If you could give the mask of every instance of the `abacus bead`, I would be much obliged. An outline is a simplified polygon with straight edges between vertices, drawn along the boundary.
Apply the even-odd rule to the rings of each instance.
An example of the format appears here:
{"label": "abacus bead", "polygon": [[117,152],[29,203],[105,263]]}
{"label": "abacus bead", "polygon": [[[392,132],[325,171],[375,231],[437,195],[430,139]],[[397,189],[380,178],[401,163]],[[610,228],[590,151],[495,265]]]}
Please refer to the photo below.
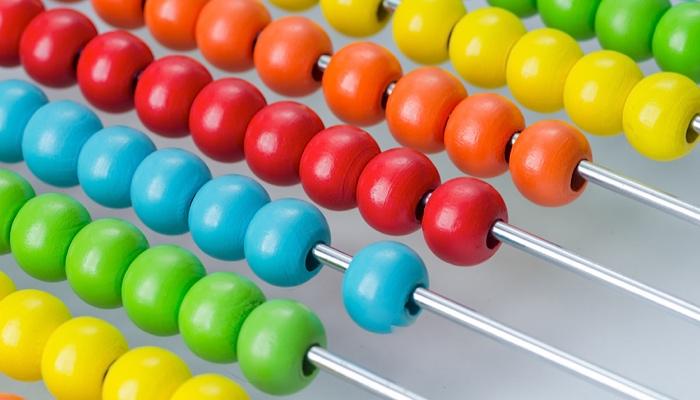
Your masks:
{"label": "abacus bead", "polygon": [[307,307],[291,300],[271,300],[256,308],[245,321],[240,333],[238,344],[239,361],[242,372],[251,384],[265,393],[276,395],[285,395],[297,392],[306,387],[315,377],[318,370],[306,360],[307,350],[313,346],[326,346],[326,337],[324,328],[318,317]]}
{"label": "abacus bead", "polygon": [[498,176],[508,170],[508,164],[506,154],[514,134],[521,131],[525,128],[525,120],[519,108],[505,97],[495,94],[476,94],[465,99],[454,109],[447,122],[444,138],[445,147],[450,158],[459,169],[469,175],[486,178]]}
{"label": "abacus bead", "polygon": [[515,14],[520,17],[527,17],[533,15],[537,12],[537,0],[487,0],[488,4],[492,6],[502,8],[507,10]]}
{"label": "abacus bead", "polygon": [[653,54],[660,67],[664,70],[684,74],[696,82],[700,82],[700,47],[698,43],[700,39],[700,3],[694,2],[677,4],[664,14],[659,21],[653,36]]}
{"label": "abacus bead", "polygon": [[277,19],[267,26],[260,34],[257,39],[254,50],[254,64],[262,81],[272,90],[287,96],[304,96],[317,90],[320,85],[320,79],[316,73],[318,59],[322,55],[332,54],[332,42],[323,28],[308,18],[297,16],[290,16]]}
{"label": "abacus bead", "polygon": [[203,88],[212,81],[212,77],[205,67],[195,60],[189,57],[176,55],[163,57],[149,65],[140,76],[136,86],[134,100],[137,113],[143,124],[150,130],[158,134],[169,137],[179,137],[187,135],[190,110],[196,97]]}
{"label": "abacus bead", "polygon": [[216,178],[205,184],[196,194],[191,205],[189,215],[189,227],[194,241],[202,251],[215,258],[229,261],[240,260],[244,259],[244,237],[251,220],[257,211],[270,201],[270,197],[263,187],[255,180],[241,175],[227,175]]}
{"label": "abacus bead", "polygon": [[414,150],[406,148],[396,148],[383,152],[372,159],[361,173],[357,188],[357,200],[359,211],[368,224],[380,232],[392,235],[402,235],[410,233],[418,229],[420,225],[418,210],[422,198],[440,184],[440,177],[436,168],[429,158]]}
{"label": "abacus bead", "polygon": [[20,41],[22,34],[31,20],[45,10],[41,0],[6,0],[0,7],[0,39],[0,65],[8,67],[19,65],[20,60],[19,51]]}
{"label": "abacus bead", "polygon": [[430,249],[441,259],[452,264],[462,266],[472,266],[483,262],[490,258],[498,249],[501,243],[491,236],[491,229],[497,221],[507,222],[508,215],[505,203],[498,192],[490,185],[480,180],[473,178],[462,177],[449,180],[436,189],[432,194],[426,205],[423,220],[423,235]]}
{"label": "abacus bead", "polygon": [[4,272],[0,271],[0,301],[1,301],[10,294],[14,292],[16,288],[14,283]]}
{"label": "abacus bead", "polygon": [[590,145],[584,135],[573,127],[561,121],[550,121],[544,120],[531,125],[522,132],[513,146],[509,161],[512,178],[516,186],[525,197],[537,204],[550,207],[565,205],[578,198],[585,188],[587,182],[577,174],[577,166],[583,160],[592,160]]}
{"label": "abacus bead", "polygon": [[104,377],[113,362],[128,350],[127,341],[119,330],[110,324],[102,320],[90,317],[80,317],[69,320],[60,326],[52,333],[47,342],[42,357],[42,378],[47,388],[56,400],[91,400],[101,398]]}
{"label": "abacus bead", "polygon": [[344,274],[342,286],[344,305],[352,319],[362,328],[375,333],[391,333],[396,326],[407,326],[414,322],[421,308],[412,301],[412,294],[417,287],[428,287],[428,274],[424,263],[414,251],[405,245],[396,242],[382,241],[365,247],[353,256],[350,266]]}
{"label": "abacus bead", "polygon": [[124,126],[114,126],[98,131],[86,141],[79,154],[77,167],[79,183],[86,194],[94,201],[106,207],[113,208],[122,208],[131,206],[131,197],[130,192],[132,179],[138,167],[145,158],[156,150],[155,144],[143,133]]}
{"label": "abacus bead", "polygon": [[696,144],[697,135],[690,133],[689,125],[693,118],[700,113],[700,88],[690,79],[680,74],[669,72],[662,72],[647,76],[638,83],[631,91],[625,104],[623,115],[623,127],[629,143],[638,151],[648,157],[658,161],[670,161],[681,157],[689,153]]}
{"label": "abacus bead", "polygon": [[240,161],[244,158],[243,147],[246,130],[251,120],[266,104],[265,98],[256,87],[246,81],[235,78],[227,78],[212,82],[203,89],[195,99],[190,110],[189,127],[194,142],[203,153],[216,160],[226,162]]}
{"label": "abacus bead", "polygon": [[259,0],[212,0],[207,3],[202,10],[197,21],[196,32],[197,45],[203,56],[210,62],[217,67],[227,71],[244,71],[254,66],[253,53],[257,37],[271,21],[271,17],[265,6]]}
{"label": "abacus bead", "polygon": [[137,37],[125,31],[114,31],[97,36],[87,44],[80,56],[77,66],[77,79],[81,90],[86,99],[96,107],[109,112],[121,112],[133,109],[135,84],[138,74],[146,68],[153,60],[153,54],[147,45]]}
{"label": "abacus bead", "polygon": [[141,220],[150,228],[157,232],[172,235],[182,234],[188,231],[188,216],[191,203],[198,190],[211,179],[211,173],[205,163],[195,155],[184,150],[173,148],[156,151],[145,158],[135,171],[131,185],[131,200],[134,210]]}
{"label": "abacus bead", "polygon": [[462,0],[403,0],[395,11],[393,18],[393,34],[394,40],[399,49],[409,58],[421,64],[436,64],[447,60],[450,33],[461,17],[467,13]]}
{"label": "abacus bead", "polygon": [[437,67],[423,67],[414,70],[400,79],[396,84],[386,106],[386,118],[389,129],[396,140],[404,146],[413,148],[425,153],[432,153],[440,151],[444,148],[444,129],[451,112],[467,95],[467,91],[459,80],[447,71]]}
{"label": "abacus bead", "polygon": [[333,56],[323,76],[322,81],[324,95],[329,108],[343,121],[359,125],[370,125],[381,121],[384,117],[385,92],[388,86],[399,79],[402,74],[401,65],[394,55],[385,48],[371,42],[358,42],[346,46]]}
{"label": "abacus bead", "polygon": [[370,36],[380,31],[386,24],[391,14],[383,7],[382,0],[320,0],[320,6],[321,10],[327,22],[338,31],[346,35],[358,37]]}
{"label": "abacus bead", "polygon": [[283,101],[268,105],[258,112],[249,123],[244,140],[244,150],[248,165],[257,176],[266,181],[278,185],[291,185],[299,182],[299,170],[300,160],[307,144],[316,134],[324,128],[323,123],[315,112],[303,104],[287,101]]}
{"label": "abacus bead", "polygon": [[270,0],[270,4],[271,3],[276,6],[285,10],[292,11],[300,11],[305,10],[315,5],[319,0]]}
{"label": "abacus bead", "polygon": [[345,125],[339,125],[321,131],[309,142],[302,156],[300,164],[300,172],[301,182],[305,191],[315,203],[332,210],[346,210],[356,207],[356,190],[360,174],[370,160],[380,153],[379,147],[374,139],[366,132],[353,126]]}
{"label": "abacus bead", "polygon": [[181,385],[172,396],[170,400],[190,400],[194,399],[203,400],[250,400],[250,398],[241,386],[230,379],[218,374],[203,374],[191,378]]}
{"label": "abacus bead", "polygon": [[228,272],[217,272],[204,277],[192,287],[183,299],[179,314],[179,323],[182,337],[189,349],[199,357],[211,362],[222,363],[230,363],[237,361],[237,350],[236,345],[242,325],[251,312],[265,301],[265,296],[253,282],[241,276]]}
{"label": "abacus bead", "polygon": [[537,5],[540,15],[546,26],[557,29],[567,33],[578,40],[583,40],[591,38],[595,36],[595,25],[596,13],[601,0],[537,0]]}
{"label": "abacus bead", "polygon": [[255,215],[250,223],[244,239],[244,252],[249,265],[255,274],[269,284],[285,287],[296,286],[306,282],[315,276],[321,270],[321,265],[310,254],[314,246],[320,243],[325,244],[330,244],[330,229],[324,216],[315,206],[302,200],[287,198],[274,201],[262,207]]}
{"label": "abacus bead", "polygon": [[134,29],[143,26],[144,22],[143,8],[144,4],[144,0],[91,0],[92,6],[94,10],[101,19],[107,23],[113,26],[125,29]]}
{"label": "abacus bead", "polygon": [[562,108],[564,87],[567,76],[572,67],[584,55],[575,40],[561,31],[549,28],[545,28],[528,32],[513,46],[509,57],[506,72],[508,84],[514,97],[525,106],[535,111],[542,112],[553,112]]}
{"label": "abacus bead", "polygon": [[624,105],[631,90],[643,77],[643,73],[632,59],[620,53],[605,50],[588,53],[576,63],[569,73],[564,89],[564,106],[571,120],[584,130],[597,135],[613,135],[621,132]]}
{"label": "abacus bead", "polygon": [[76,11],[68,9],[53,9],[40,14],[31,21],[22,34],[20,45],[20,59],[26,71],[33,79],[46,86],[63,87],[73,84],[76,79],[76,62],[83,47],[93,38],[97,35],[96,29],[90,20],[84,15]]}
{"label": "abacus bead", "polygon": [[101,308],[116,308],[122,305],[121,289],[125,273],[136,257],[148,248],[148,242],[143,233],[127,221],[115,219],[100,219],[87,225],[76,234],[68,249],[66,257],[66,274],[69,284],[77,295],[88,304]]}
{"label": "abacus bead", "polygon": [[149,0],[145,2],[143,11],[146,25],[154,38],[166,47],[176,50],[188,50],[193,49],[197,46],[195,34],[197,19],[201,10],[209,0]]}
{"label": "abacus bead", "polygon": [[11,251],[10,240],[11,227],[19,211],[29,200],[35,196],[34,190],[27,180],[18,174],[10,170],[0,168],[0,254],[6,254]]}
{"label": "abacus bead", "polygon": [[67,195],[48,193],[36,197],[28,201],[19,211],[11,228],[10,241],[13,254],[19,266],[28,274],[37,279],[50,282],[66,280],[65,264],[67,252],[70,244],[77,233],[90,222],[90,215],[83,205]]}
{"label": "abacus bead", "polygon": [[122,287],[122,300],[128,316],[138,327],[149,333],[160,336],[174,335],[178,333],[178,315],[183,299],[192,286],[206,274],[205,270],[199,259],[187,250],[173,245],[160,245],[146,250],[136,257],[125,274]]}
{"label": "abacus bead", "polygon": [[19,80],[7,80],[0,83],[0,161],[8,163],[20,162],[23,158],[21,145],[25,128],[30,119],[38,109],[45,105],[49,101],[41,89],[30,83]]}

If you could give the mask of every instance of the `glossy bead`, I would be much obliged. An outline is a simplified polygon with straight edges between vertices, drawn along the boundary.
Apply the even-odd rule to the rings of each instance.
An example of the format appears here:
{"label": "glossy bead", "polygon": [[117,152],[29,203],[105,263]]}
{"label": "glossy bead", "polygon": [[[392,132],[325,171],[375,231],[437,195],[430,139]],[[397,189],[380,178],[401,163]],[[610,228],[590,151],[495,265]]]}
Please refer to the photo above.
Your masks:
{"label": "glossy bead", "polygon": [[469,175],[486,178],[498,176],[508,170],[507,152],[514,134],[521,131],[525,128],[525,120],[519,108],[505,97],[495,94],[476,94],[463,100],[452,112],[445,128],[444,141],[447,152],[450,158],[459,169]]}
{"label": "glossy bead", "polygon": [[146,25],[154,38],[166,47],[176,50],[188,50],[193,49],[197,46],[195,34],[197,20],[200,12],[209,0],[149,0],[144,2],[143,11]]}
{"label": "glossy bead", "polygon": [[307,350],[313,346],[326,346],[326,337],[324,328],[318,317],[307,307],[291,300],[271,300],[256,308],[245,321],[240,333],[238,343],[239,363],[243,373],[250,383],[263,392],[275,395],[285,395],[297,392],[306,387],[315,377],[318,370],[306,360]]}
{"label": "glossy bead", "polygon": [[526,32],[526,28],[519,18],[511,13],[499,8],[489,7],[479,9],[464,16],[455,26],[450,38],[449,47],[449,54],[451,62],[457,73],[467,81],[479,87],[494,88],[506,85],[506,68],[508,57],[513,46]]}
{"label": "glossy bead", "polygon": [[268,283],[273,285],[287,287],[300,285],[314,277],[320,270],[322,265],[314,258],[310,256],[311,251],[316,244],[330,244],[330,229],[324,216],[315,206],[302,200],[287,198],[274,201],[262,207],[255,215],[250,223],[244,239],[244,252],[249,265],[255,274]]}
{"label": "glossy bead", "polygon": [[364,248],[354,255],[349,268],[344,274],[342,286],[344,305],[352,319],[362,328],[375,333],[391,333],[395,327],[410,325],[420,312],[420,307],[412,301],[412,294],[417,287],[428,287],[428,274],[424,263],[414,251],[405,245],[395,242],[384,241],[375,243]]}
{"label": "glossy bead", "polygon": [[250,398],[241,386],[232,380],[221,375],[213,374],[202,374],[189,379],[179,387],[169,400],[190,400],[194,399],[203,400],[250,400]]}
{"label": "glossy bead", "polygon": [[336,54],[332,58],[323,76],[323,90],[326,101],[330,109],[343,121],[359,125],[370,125],[380,122],[384,117],[385,93],[389,85],[399,79],[402,74],[401,65],[394,55],[385,48],[371,42],[357,42],[344,47]]}
{"label": "glossy bead", "polygon": [[203,278],[192,287],[183,299],[179,314],[179,324],[182,336],[189,349],[199,357],[211,362],[224,363],[230,363],[237,361],[237,350],[236,345],[241,327],[248,316],[256,307],[265,302],[265,297],[261,290],[251,281],[244,277],[228,272],[217,272]]}
{"label": "glossy bead", "polygon": [[30,119],[38,109],[45,105],[49,101],[41,89],[30,83],[20,80],[7,80],[0,83],[0,162],[12,163],[22,161],[23,157],[21,145],[25,128]]}
{"label": "glossy bead", "polygon": [[308,18],[297,16],[290,16],[277,19],[267,26],[260,34],[257,39],[254,50],[254,63],[261,80],[272,90],[287,96],[302,96],[307,95],[317,90],[320,85],[320,78],[317,72],[317,61],[321,55],[328,55],[332,53],[332,42],[323,28]]}
{"label": "glossy bead", "polygon": [[226,71],[243,71],[254,67],[253,53],[257,37],[271,21],[271,16],[260,0],[211,0],[203,7],[198,19],[196,27],[196,38],[198,47],[204,57],[215,66]]}
{"label": "glossy bead", "polygon": [[205,163],[194,154],[181,149],[171,148],[156,151],[145,158],[135,171],[131,185],[131,200],[134,210],[141,220],[150,228],[157,232],[172,235],[182,234],[188,231],[188,216],[191,203],[198,190],[211,179],[211,173]]}
{"label": "glossy bead", "polygon": [[407,147],[413,148],[425,153],[432,153],[440,151],[444,148],[443,138],[445,126],[450,115],[459,102],[467,96],[467,91],[459,80],[445,70],[435,67],[423,67],[414,70],[399,80],[387,102],[386,111],[386,117],[389,130],[397,141]]}
{"label": "glossy bead", "polygon": [[659,21],[653,36],[653,54],[658,64],[663,70],[676,72],[687,76],[696,82],[700,82],[700,46],[697,45],[700,40],[700,3],[694,2],[688,2],[676,5],[663,15]]}
{"label": "glossy bead", "polygon": [[20,41],[20,59],[26,71],[33,79],[46,86],[63,87],[73,84],[76,80],[76,62],[83,47],[98,34],[92,22],[85,15],[70,9],[53,9],[40,14],[31,21],[24,31]]}
{"label": "glossy bead", "polygon": [[380,153],[379,147],[374,139],[366,132],[353,126],[345,125],[338,125],[319,132],[308,144],[305,149],[300,162],[300,172],[301,182],[305,191],[315,203],[332,210],[346,210],[356,207],[356,190],[360,174],[370,160]]}
{"label": "glossy bead", "polygon": [[92,6],[94,10],[103,21],[113,26],[125,29],[134,29],[143,26],[144,22],[143,8],[144,4],[144,0],[91,0]]}
{"label": "glossy bead", "polygon": [[380,232],[392,235],[404,235],[417,230],[420,226],[419,204],[424,196],[440,184],[440,177],[436,168],[429,158],[414,150],[406,148],[396,148],[383,152],[372,159],[361,173],[357,188],[357,200],[359,211],[368,224]]}
{"label": "glossy bead", "polygon": [[1,301],[10,294],[16,290],[14,283],[4,272],[0,271],[0,301]]}
{"label": "glossy bead", "polygon": [[37,381],[41,379],[41,359],[46,343],[50,336],[57,328],[71,317],[68,308],[57,298],[49,293],[36,290],[20,290],[9,295],[0,302],[0,355],[0,372],[15,380],[28,381]]}
{"label": "glossy bead", "polygon": [[585,188],[587,181],[577,174],[577,166],[583,160],[592,160],[590,145],[583,134],[573,127],[561,121],[549,121],[545,120],[536,123],[528,127],[522,132],[513,146],[510,158],[510,169],[513,180],[516,186],[525,197],[539,205],[551,207],[560,206],[567,204],[578,198]]}
{"label": "glossy bead", "polygon": [[104,377],[113,362],[128,350],[127,341],[119,330],[107,322],[91,317],[79,317],[70,320],[60,326],[52,333],[47,342],[43,353],[41,362],[42,378],[49,392],[58,400],[92,400],[101,398]]}
{"label": "glossy bead", "polygon": [[537,0],[487,0],[488,4],[492,6],[502,8],[507,10],[515,14],[520,17],[527,17],[533,15],[537,12]]}
{"label": "glossy bead", "polygon": [[689,125],[693,118],[700,113],[700,88],[691,80],[683,75],[667,72],[663,72],[650,75],[640,81],[631,91],[625,104],[623,115],[623,127],[629,143],[638,151],[648,157],[658,161],[670,161],[681,157],[689,153],[696,144],[698,135],[690,132]]}
{"label": "glossy bead", "polygon": [[244,140],[244,149],[248,166],[257,176],[266,181],[278,185],[292,185],[300,182],[299,173],[300,160],[308,142],[320,131],[324,129],[323,122],[313,110],[302,104],[288,101],[283,101],[268,105],[258,112],[249,123]]}
{"label": "glossy bead", "polygon": [[270,201],[270,197],[263,187],[255,180],[241,175],[225,175],[212,180],[204,185],[196,194],[191,205],[189,215],[189,227],[193,239],[200,249],[209,255],[218,259],[232,261],[244,259],[244,238],[250,222],[257,211]]}
{"label": "glossy bead", "polygon": [[671,7],[670,0],[602,0],[596,14],[595,23],[595,28],[598,39],[603,48],[620,52],[638,61],[649,59],[652,55],[652,37],[662,15]]}
{"label": "glossy bead", "polygon": [[94,201],[106,207],[113,208],[123,208],[131,206],[131,184],[135,171],[144,159],[156,150],[155,144],[143,133],[124,126],[113,126],[99,131],[89,138],[85,143],[78,157],[77,169],[78,173],[78,180],[85,193]]}
{"label": "glossy bead", "polygon": [[270,0],[270,4],[271,3],[276,6],[285,10],[292,11],[301,11],[309,8],[315,5],[319,0]]}
{"label": "glossy bead", "polygon": [[10,240],[11,227],[19,211],[29,200],[35,196],[34,190],[27,180],[18,174],[10,170],[0,168],[0,254],[6,254],[11,251]]}
{"label": "glossy bead", "polygon": [[125,31],[114,31],[97,36],[87,44],[80,56],[77,66],[77,79],[81,90],[86,99],[94,106],[108,112],[121,112],[130,110],[133,106],[135,85],[138,76],[153,60],[153,55],[149,47],[137,37]]}
{"label": "glossy bead", "polygon": [[4,66],[9,67],[18,65],[20,61],[19,53],[20,41],[22,34],[31,20],[45,10],[41,0],[5,0],[0,7],[0,47],[0,66]]}
{"label": "glossy bead", "polygon": [[66,257],[66,274],[69,284],[77,295],[88,304],[101,308],[116,308],[122,305],[121,289],[124,276],[134,259],[149,247],[148,242],[144,234],[129,222],[117,219],[100,219],[89,224],[79,231],[69,246]]}
{"label": "glossy bead", "polygon": [[498,250],[500,243],[491,234],[491,229],[497,221],[508,222],[508,215],[505,203],[498,192],[490,185],[478,179],[462,177],[450,180],[444,183],[433,192],[426,206],[423,221],[423,235],[430,249],[441,259],[452,264],[460,266],[471,266],[479,264],[487,260]]}
{"label": "glossy bead", "polygon": [[567,33],[578,40],[583,40],[591,38],[595,36],[595,25],[596,13],[601,0],[537,0],[537,7],[541,17],[546,26],[560,30]]}
{"label": "glossy bead", "polygon": [[256,87],[246,81],[235,78],[227,78],[212,82],[203,89],[195,99],[190,110],[189,127],[193,140],[200,150],[208,156],[218,161],[227,162],[239,161],[244,158],[243,147],[246,130],[254,115],[267,104],[263,95]]}
{"label": "glossy bead", "polygon": [[26,400],[25,398],[14,394],[2,393],[0,393],[0,400]]}
{"label": "glossy bead", "polygon": [[52,193],[48,193],[36,197],[30,200],[20,209],[11,227],[10,240],[12,252],[19,266],[28,274],[37,279],[50,282],[66,280],[65,264],[66,256],[70,244],[77,233],[90,222],[90,215],[83,205],[67,195]]}
{"label": "glossy bead", "polygon": [[192,286],[206,274],[205,270],[199,259],[187,250],[173,245],[161,245],[150,248],[138,255],[127,270],[123,280],[122,291],[122,298],[125,310],[130,319],[140,328],[149,333],[160,336],[174,335],[178,333],[178,315],[183,299]]}
{"label": "glossy bead", "polygon": [[621,132],[624,105],[631,90],[643,77],[643,73],[632,59],[620,53],[605,50],[588,53],[576,63],[569,73],[564,89],[564,106],[571,120],[584,130],[597,135],[613,135]]}
{"label": "glossy bead", "polygon": [[583,55],[578,43],[571,37],[560,31],[548,28],[529,31],[512,48],[508,61],[506,72],[508,85],[514,97],[526,107],[539,112],[553,112],[563,108],[563,95],[565,82],[571,68]]}
{"label": "glossy bead", "polygon": [[158,134],[169,137],[179,137],[187,135],[189,131],[188,127],[190,110],[196,97],[202,89],[212,81],[212,77],[205,67],[195,60],[189,57],[176,55],[164,57],[150,64],[140,76],[135,91],[135,107],[141,122],[150,130]]}
{"label": "glossy bead", "polygon": [[390,17],[390,14],[384,7],[381,0],[320,0],[320,6],[321,10],[327,22],[338,31],[349,36],[360,37],[371,36],[383,29]]}

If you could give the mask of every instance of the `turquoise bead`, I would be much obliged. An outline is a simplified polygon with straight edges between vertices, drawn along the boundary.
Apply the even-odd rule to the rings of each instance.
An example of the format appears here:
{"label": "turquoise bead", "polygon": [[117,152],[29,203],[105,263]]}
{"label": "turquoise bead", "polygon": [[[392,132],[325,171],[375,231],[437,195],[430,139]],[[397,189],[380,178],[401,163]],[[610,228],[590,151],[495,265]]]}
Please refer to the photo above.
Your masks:
{"label": "turquoise bead", "polygon": [[33,84],[19,80],[7,80],[0,83],[0,161],[10,163],[18,162],[23,160],[21,143],[25,128],[32,115],[40,108],[49,101],[43,91]]}
{"label": "turquoise bead", "polygon": [[696,82],[700,82],[700,2],[688,2],[674,6],[661,17],[655,31],[652,46],[654,57],[661,68],[666,71],[676,72],[685,75]]}
{"label": "turquoise bead", "polygon": [[595,21],[596,34],[600,43],[603,48],[620,52],[637,61],[646,60],[652,56],[652,40],[657,25],[662,16],[671,6],[670,1],[666,0],[603,0],[599,6]]}

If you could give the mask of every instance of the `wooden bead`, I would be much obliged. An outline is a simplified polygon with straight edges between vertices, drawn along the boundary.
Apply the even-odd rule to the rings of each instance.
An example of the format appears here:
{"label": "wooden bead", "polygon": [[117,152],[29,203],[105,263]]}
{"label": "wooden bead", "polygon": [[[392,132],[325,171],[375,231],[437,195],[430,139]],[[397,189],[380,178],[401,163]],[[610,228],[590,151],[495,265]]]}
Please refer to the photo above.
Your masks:
{"label": "wooden bead", "polygon": [[5,0],[0,5],[0,66],[4,66],[9,67],[18,65],[20,61],[19,53],[20,41],[22,34],[31,20],[45,10],[41,0]]}
{"label": "wooden bead", "polygon": [[151,33],[160,43],[169,48],[176,50],[188,50],[193,49],[197,46],[195,35],[197,20],[200,12],[209,0],[147,0],[144,6],[144,14],[146,25]]}
{"label": "wooden bead", "polygon": [[325,19],[333,28],[342,33],[349,36],[362,37],[373,35],[379,32],[386,24],[390,19],[390,14],[384,7],[381,0],[320,0],[320,7]]}
{"label": "wooden bead", "polygon": [[627,55],[636,61],[642,61],[652,57],[652,42],[655,31],[660,19],[671,6],[671,2],[667,0],[601,0],[595,19],[595,31],[601,47]]}
{"label": "wooden bead", "polygon": [[203,374],[191,378],[181,385],[173,395],[170,400],[191,400],[195,399],[202,400],[250,400],[249,396],[241,386],[232,380],[221,375],[213,374]]}
{"label": "wooden bead", "polygon": [[99,17],[107,23],[113,26],[125,29],[133,29],[138,28],[144,25],[144,0],[91,0],[92,6]]}
{"label": "wooden bead", "polygon": [[652,47],[654,56],[659,66],[665,71],[673,71],[688,77],[696,82],[700,82],[700,48],[697,44],[700,39],[700,2],[685,2],[676,5],[663,14],[656,27],[653,38]]}
{"label": "wooden bead", "polygon": [[546,26],[560,30],[570,35],[577,40],[584,40],[589,39],[595,36],[595,28],[597,27],[595,23],[597,11],[601,0],[537,0],[537,8],[542,19]]}

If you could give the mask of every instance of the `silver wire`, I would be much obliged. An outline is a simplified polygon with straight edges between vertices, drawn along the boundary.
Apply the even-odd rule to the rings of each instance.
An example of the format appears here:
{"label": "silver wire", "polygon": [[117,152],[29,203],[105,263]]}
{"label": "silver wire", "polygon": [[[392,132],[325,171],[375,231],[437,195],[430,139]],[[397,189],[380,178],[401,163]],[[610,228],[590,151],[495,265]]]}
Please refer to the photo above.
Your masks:
{"label": "silver wire", "polygon": [[383,0],[382,5],[383,8],[389,12],[393,12],[397,9],[401,2],[401,0]]}
{"label": "silver wire", "polygon": [[343,272],[348,269],[352,260],[351,256],[339,250],[324,244],[317,244],[312,249],[311,253],[319,262],[335,269],[341,272]]}
{"label": "silver wire", "polygon": [[697,114],[691,122],[691,126],[694,131],[699,135],[700,135],[700,114]]}
{"label": "silver wire", "polygon": [[329,65],[331,60],[331,56],[329,55],[325,55],[325,54],[320,56],[316,63],[316,66],[319,71],[324,72],[325,72]]}

